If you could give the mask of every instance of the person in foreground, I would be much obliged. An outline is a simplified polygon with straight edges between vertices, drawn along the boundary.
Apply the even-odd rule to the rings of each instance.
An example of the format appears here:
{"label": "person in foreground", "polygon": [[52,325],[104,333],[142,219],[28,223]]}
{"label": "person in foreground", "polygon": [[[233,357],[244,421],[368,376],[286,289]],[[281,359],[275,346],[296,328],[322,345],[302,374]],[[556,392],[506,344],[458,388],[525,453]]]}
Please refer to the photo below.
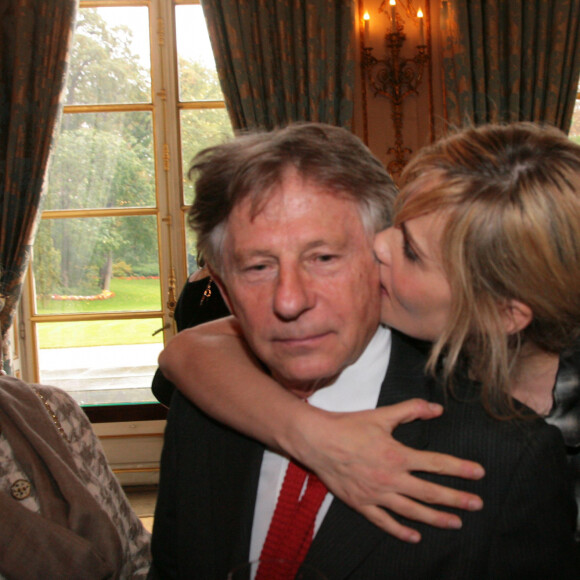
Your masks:
{"label": "person in foreground", "polygon": [[[255,389],[239,371],[234,379],[240,385],[211,394],[215,411],[229,397],[228,407],[248,410],[251,422],[268,412],[280,423],[262,438],[294,453],[304,423],[286,421],[285,416],[300,417],[299,405],[314,417],[324,416],[316,407],[332,411],[366,410],[418,398],[446,407],[436,419],[403,423],[394,431],[398,441],[417,448],[471,458],[486,466],[486,477],[477,481],[424,472],[419,477],[433,484],[449,484],[485,499],[484,511],[464,512],[461,532],[415,524],[423,537],[419,544],[405,543],[381,530],[320,487],[317,477],[308,473],[305,495],[287,527],[276,533],[282,501],[276,505],[279,490],[283,497],[293,462],[213,420],[176,393],[170,407],[153,537],[153,577],[225,578],[228,569],[244,561],[271,556],[303,560],[330,578],[439,578],[576,577],[579,570],[573,538],[575,511],[561,434],[525,408],[494,392],[483,405],[479,383],[452,367],[453,389],[424,371],[430,353],[425,343],[378,325],[380,305],[378,270],[372,254],[372,235],[384,224],[370,213],[374,175],[384,171],[365,148],[344,130],[317,125],[299,125],[269,134],[250,136],[203,152],[193,165],[198,174],[192,219],[199,245],[235,317],[226,320],[233,332],[241,332],[259,361],[285,390]],[[438,253],[427,254],[421,238],[432,226],[413,227],[414,216],[397,229],[389,269],[417,278],[397,288],[381,275],[382,288],[406,307],[393,311],[393,326],[405,331],[428,312],[432,319],[414,330],[421,340],[435,340],[453,320],[452,284],[437,265]],[[523,328],[515,298],[495,318],[498,328],[516,335]],[[433,511],[396,493],[393,510],[418,520],[417,510]],[[306,526],[294,554],[288,551],[289,538],[298,534],[307,504],[315,504],[316,520]],[[415,400],[397,415],[395,423],[429,415],[412,411],[422,404]],[[171,381],[183,383],[162,357],[161,368]],[[488,414],[503,411],[504,403],[514,416],[509,422]],[[380,183],[382,203],[387,205],[388,177]],[[177,338],[177,358],[192,355]],[[248,429],[257,438],[269,418]],[[422,298],[411,293],[422,284],[430,293]],[[408,475],[409,490],[421,479]],[[248,386],[250,405],[240,393]],[[444,230],[444,212],[435,221]],[[383,296],[382,315],[390,313]],[[263,577],[277,577],[268,569]]]}
{"label": "person in foreground", "polygon": [[109,467],[101,446],[85,414],[69,395],[57,388],[43,385],[30,385],[12,377],[0,376],[0,578],[25,580],[42,578],[75,580],[133,579],[146,578],[150,566],[149,534],[133,511],[119,483]]}

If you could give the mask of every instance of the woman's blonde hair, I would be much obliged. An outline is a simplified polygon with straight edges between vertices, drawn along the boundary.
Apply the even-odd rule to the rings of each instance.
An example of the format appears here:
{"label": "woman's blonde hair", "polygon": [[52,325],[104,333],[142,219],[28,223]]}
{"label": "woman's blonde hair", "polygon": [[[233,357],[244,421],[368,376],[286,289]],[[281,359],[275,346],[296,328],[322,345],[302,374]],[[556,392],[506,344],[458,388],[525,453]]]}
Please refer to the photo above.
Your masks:
{"label": "woman's blonde hair", "polygon": [[[451,288],[452,300],[450,318],[445,331],[434,344],[428,366],[432,372],[441,359],[444,377],[449,385],[458,362],[465,357],[471,375],[481,381],[484,404],[494,416],[511,416],[515,411],[509,393],[510,373],[522,345],[528,340],[547,352],[559,353],[572,345],[579,335],[580,307],[580,148],[557,129],[526,123],[490,125],[464,130],[420,151],[403,172],[401,193],[395,205],[395,225],[435,211],[443,211],[448,218],[442,237],[443,266]],[[511,300],[521,301],[532,310],[532,322],[518,333],[507,335],[503,317]]]}

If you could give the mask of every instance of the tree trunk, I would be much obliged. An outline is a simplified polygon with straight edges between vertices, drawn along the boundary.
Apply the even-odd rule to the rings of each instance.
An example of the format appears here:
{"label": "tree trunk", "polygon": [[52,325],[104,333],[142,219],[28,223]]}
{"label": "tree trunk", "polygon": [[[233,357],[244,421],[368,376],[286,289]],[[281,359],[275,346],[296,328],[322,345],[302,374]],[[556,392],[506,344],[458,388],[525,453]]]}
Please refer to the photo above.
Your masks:
{"label": "tree trunk", "polygon": [[100,285],[102,290],[110,290],[110,283],[112,276],[112,252],[109,252],[105,263],[100,271]]}

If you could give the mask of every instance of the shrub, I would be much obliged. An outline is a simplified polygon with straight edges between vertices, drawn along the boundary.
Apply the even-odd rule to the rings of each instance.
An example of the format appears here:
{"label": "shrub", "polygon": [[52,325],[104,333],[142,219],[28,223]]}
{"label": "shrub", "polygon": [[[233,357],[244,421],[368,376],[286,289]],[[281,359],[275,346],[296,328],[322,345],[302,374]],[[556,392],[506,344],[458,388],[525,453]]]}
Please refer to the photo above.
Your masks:
{"label": "shrub", "polygon": [[124,261],[120,261],[113,264],[113,276],[118,278],[121,277],[129,277],[133,275],[133,267],[125,262]]}
{"label": "shrub", "polygon": [[146,263],[133,266],[133,275],[136,276],[145,276],[143,277],[155,276],[155,277],[159,276],[159,266],[157,262],[152,263]]}

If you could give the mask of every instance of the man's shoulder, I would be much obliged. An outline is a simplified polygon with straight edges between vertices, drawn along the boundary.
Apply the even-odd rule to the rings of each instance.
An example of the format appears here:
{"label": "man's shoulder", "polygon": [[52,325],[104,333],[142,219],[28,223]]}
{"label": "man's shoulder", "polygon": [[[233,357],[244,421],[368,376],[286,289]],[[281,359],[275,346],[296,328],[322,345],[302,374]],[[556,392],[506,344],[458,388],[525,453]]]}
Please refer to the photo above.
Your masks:
{"label": "man's shoulder", "polygon": [[211,447],[217,450],[221,447],[230,448],[236,448],[250,444],[252,446],[261,444],[224,424],[208,415],[176,389],[172,397],[168,413],[165,441],[166,447],[169,441],[190,447]]}
{"label": "man's shoulder", "polygon": [[[393,330],[393,347],[389,372],[394,379],[405,379],[398,381],[399,395],[405,394],[405,398],[417,396],[427,398],[444,406],[444,411],[440,418],[422,422],[431,441],[437,440],[441,441],[452,440],[458,445],[479,445],[484,448],[491,448],[493,443],[501,442],[516,449],[529,446],[534,441],[541,441],[559,448],[562,444],[562,438],[559,430],[516,401],[515,406],[522,415],[511,418],[498,416],[494,417],[485,407],[480,386],[463,375],[456,375],[450,388],[424,371],[429,351],[429,344],[408,337]],[[387,374],[386,389],[391,389],[393,385],[388,383],[389,374]]]}
{"label": "man's shoulder", "polygon": [[444,412],[441,417],[429,422],[430,441],[435,442],[451,441],[458,452],[471,450],[478,454],[489,456],[500,454],[505,458],[519,456],[523,453],[537,452],[539,448],[550,449],[558,456],[565,457],[564,442],[560,431],[532,412],[523,407],[519,408],[521,415],[509,418],[500,415],[494,416],[486,409],[481,399],[481,392],[473,385],[460,385],[452,391],[441,388],[435,399],[444,406]]}
{"label": "man's shoulder", "polygon": [[167,422],[168,428],[173,425],[179,425],[179,430],[189,430],[196,429],[200,427],[212,426],[215,428],[226,428],[222,424],[215,420],[205,413],[176,388],[171,399],[167,417]]}

